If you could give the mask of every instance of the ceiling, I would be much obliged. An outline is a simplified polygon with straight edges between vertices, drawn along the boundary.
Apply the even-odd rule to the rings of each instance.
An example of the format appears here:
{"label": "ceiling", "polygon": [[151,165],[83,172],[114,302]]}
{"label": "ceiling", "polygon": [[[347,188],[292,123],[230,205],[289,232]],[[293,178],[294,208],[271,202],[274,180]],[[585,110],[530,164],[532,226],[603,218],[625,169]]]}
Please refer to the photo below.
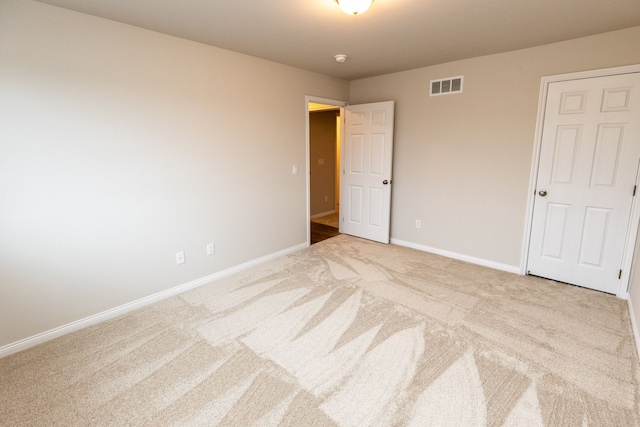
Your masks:
{"label": "ceiling", "polygon": [[[45,0],[38,0],[45,3],[250,55],[288,65],[348,80],[379,75],[474,57],[531,47],[640,25],[640,0],[375,0],[368,12],[357,16],[344,15],[334,0]],[[337,63],[333,57],[337,54],[349,55],[345,63]]]}

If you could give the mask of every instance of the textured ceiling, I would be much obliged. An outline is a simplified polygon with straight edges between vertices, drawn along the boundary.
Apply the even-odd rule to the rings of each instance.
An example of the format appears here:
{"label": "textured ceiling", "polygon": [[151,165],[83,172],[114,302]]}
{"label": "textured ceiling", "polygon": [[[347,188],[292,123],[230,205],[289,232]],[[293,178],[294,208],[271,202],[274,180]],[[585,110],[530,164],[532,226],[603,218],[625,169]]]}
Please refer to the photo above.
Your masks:
{"label": "textured ceiling", "polygon": [[[343,14],[334,0],[42,0],[38,1],[81,12],[301,68],[349,80],[427,66],[462,59],[541,45],[640,25],[640,0],[375,0],[369,11],[357,17]],[[347,62],[339,64],[333,59],[336,54],[348,54]]]}

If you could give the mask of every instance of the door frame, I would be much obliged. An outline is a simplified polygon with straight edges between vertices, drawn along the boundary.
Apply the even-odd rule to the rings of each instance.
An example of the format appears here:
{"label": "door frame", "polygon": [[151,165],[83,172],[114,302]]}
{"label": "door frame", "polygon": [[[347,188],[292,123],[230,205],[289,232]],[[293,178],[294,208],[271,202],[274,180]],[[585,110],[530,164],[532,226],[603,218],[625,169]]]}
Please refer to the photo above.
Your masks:
{"label": "door frame", "polygon": [[[342,118],[344,115],[343,108],[350,104],[346,101],[307,95],[305,97],[305,104],[306,142],[305,166],[306,182],[306,230],[307,239],[306,244],[308,248],[311,244],[310,237],[311,230],[310,197],[311,190],[310,187],[310,126],[309,115],[309,103],[311,102],[335,106],[340,108],[341,116]],[[340,150],[339,156],[342,156],[342,145],[341,143]],[[341,126],[340,132],[343,132],[343,126]],[[339,199],[340,194],[336,195]]]}
{"label": "door frame", "polygon": [[[521,274],[526,275],[527,271],[535,195],[536,185],[538,174],[540,152],[542,145],[542,132],[544,124],[544,115],[547,99],[548,88],[551,83],[592,78],[634,73],[640,73],[640,64],[634,65],[548,76],[542,77],[541,81],[533,149],[528,192],[525,227],[521,257]],[[640,204],[637,200],[640,196],[633,198],[629,223],[626,236],[621,268],[622,272],[616,297],[627,299],[636,240],[638,233],[638,224],[640,220]],[[639,177],[637,172],[635,182],[640,186]]]}

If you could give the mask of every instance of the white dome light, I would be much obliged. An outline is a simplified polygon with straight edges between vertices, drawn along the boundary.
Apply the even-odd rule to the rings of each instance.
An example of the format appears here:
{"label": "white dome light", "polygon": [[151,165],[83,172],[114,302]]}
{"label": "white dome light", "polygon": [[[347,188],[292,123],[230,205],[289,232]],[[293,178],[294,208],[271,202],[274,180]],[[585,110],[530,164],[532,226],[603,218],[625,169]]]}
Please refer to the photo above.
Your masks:
{"label": "white dome light", "polygon": [[347,14],[353,15],[357,15],[362,13],[368,10],[373,0],[336,0],[342,10]]}

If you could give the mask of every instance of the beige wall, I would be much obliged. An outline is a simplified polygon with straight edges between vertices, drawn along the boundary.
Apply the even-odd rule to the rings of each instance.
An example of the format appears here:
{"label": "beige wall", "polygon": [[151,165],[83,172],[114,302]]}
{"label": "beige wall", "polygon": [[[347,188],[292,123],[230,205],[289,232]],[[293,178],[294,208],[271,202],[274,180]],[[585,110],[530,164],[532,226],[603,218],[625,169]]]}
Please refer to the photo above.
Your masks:
{"label": "beige wall", "polygon": [[[30,336],[306,242],[306,94],[335,99],[348,99],[348,82],[30,1],[1,1],[0,10],[0,348]],[[175,252],[186,251],[186,264],[175,265]],[[205,244],[215,242],[216,255],[206,256]],[[290,173],[294,164],[300,169],[297,175]]]}
{"label": "beige wall", "polygon": [[[627,65],[640,63],[640,26],[630,29],[508,53],[476,58],[351,82],[350,102],[355,103],[396,100],[396,110],[392,218],[392,238],[412,245],[481,261],[514,271],[520,268],[527,210],[527,199],[541,78],[550,75]],[[464,75],[464,93],[456,95],[428,97],[429,80]],[[416,218],[422,221],[421,229],[414,228]]]}
{"label": "beige wall", "polygon": [[[310,162],[310,212],[311,216],[335,210],[336,156],[336,138],[337,134],[336,121],[337,111],[320,111],[309,113]],[[318,163],[321,159],[322,164]]]}
{"label": "beige wall", "polygon": [[629,295],[628,300],[631,313],[631,319],[634,331],[636,347],[640,357],[640,336],[638,336],[638,327],[640,327],[640,263],[639,265],[640,257],[640,228],[639,226],[638,235],[635,244],[635,248],[633,262],[633,266],[631,271]]}

